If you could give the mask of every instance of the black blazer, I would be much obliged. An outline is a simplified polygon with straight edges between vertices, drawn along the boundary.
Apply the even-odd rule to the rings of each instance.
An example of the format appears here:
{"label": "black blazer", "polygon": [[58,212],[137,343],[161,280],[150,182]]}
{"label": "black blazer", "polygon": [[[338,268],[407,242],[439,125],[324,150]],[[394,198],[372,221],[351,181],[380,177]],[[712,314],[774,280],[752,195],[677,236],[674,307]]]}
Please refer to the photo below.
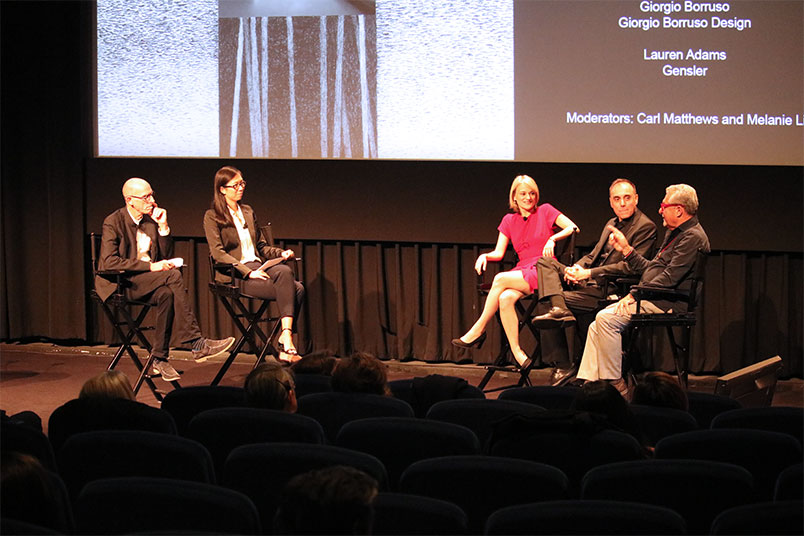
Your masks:
{"label": "black blazer", "polygon": [[[597,266],[596,263],[611,233],[608,229],[607,225],[614,225],[616,217],[607,221],[602,230],[599,240],[591,252],[579,260],[578,264],[585,268],[590,268],[592,278],[597,278],[604,275],[628,275],[634,273],[633,269],[623,258],[622,253],[614,249],[609,254],[602,265]],[[630,244],[640,255],[650,258],[655,248],[657,237],[656,224],[637,208],[631,221],[621,230]]]}
{"label": "black blazer", "polygon": [[[240,240],[236,227],[232,224],[222,225],[215,218],[215,211],[210,209],[205,212],[203,223],[204,230],[209,247],[211,255],[216,263],[224,263],[233,265],[243,277],[247,277],[252,270],[240,262],[242,256]],[[253,210],[249,205],[241,204],[240,207],[257,254],[263,261],[281,256],[283,249],[270,245],[260,231],[256,216]],[[221,272],[216,272],[216,281],[227,283],[231,282],[231,276]]]}
{"label": "black blazer", "polygon": [[[150,263],[137,259],[137,243],[136,238],[137,226],[132,219],[126,207],[122,207],[104,218],[98,266],[98,270],[123,270],[139,272],[150,272]],[[173,258],[173,241],[171,235],[161,236],[158,231],[158,224],[148,215],[144,215],[139,226],[140,230],[151,238],[151,242],[149,254],[153,262]],[[95,278],[95,288],[101,299],[105,300],[116,290],[116,284],[99,276]]]}

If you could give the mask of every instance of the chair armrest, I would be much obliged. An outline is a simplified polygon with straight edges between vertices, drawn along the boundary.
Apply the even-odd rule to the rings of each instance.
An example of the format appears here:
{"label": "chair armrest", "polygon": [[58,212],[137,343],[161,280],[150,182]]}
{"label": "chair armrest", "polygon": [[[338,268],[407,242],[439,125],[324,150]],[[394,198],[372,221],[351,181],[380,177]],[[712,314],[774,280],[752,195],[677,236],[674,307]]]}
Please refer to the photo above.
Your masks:
{"label": "chair armrest", "polygon": [[659,298],[672,299],[674,300],[685,299],[689,297],[689,292],[685,290],[636,285],[631,287],[631,291],[635,293],[635,297],[639,300],[644,299]]}
{"label": "chair armrest", "polygon": [[130,275],[136,273],[136,272],[124,270],[96,270],[95,274],[102,277],[115,277],[121,275]]}
{"label": "chair armrest", "polygon": [[128,270],[115,270],[109,269],[107,270],[99,270],[95,271],[95,275],[100,277],[110,282],[120,285],[122,281],[127,278],[144,272],[140,271]]}
{"label": "chair armrest", "polygon": [[229,270],[233,269],[234,265],[231,263],[213,263],[213,268],[217,270]]}
{"label": "chair armrest", "polygon": [[[213,284],[217,286],[230,286],[234,285],[235,278],[239,275],[234,267],[234,264],[217,262],[212,261],[212,257],[210,257],[210,265],[212,269],[211,279]],[[215,275],[217,273],[222,273],[229,276],[231,283],[224,283],[217,281]]]}

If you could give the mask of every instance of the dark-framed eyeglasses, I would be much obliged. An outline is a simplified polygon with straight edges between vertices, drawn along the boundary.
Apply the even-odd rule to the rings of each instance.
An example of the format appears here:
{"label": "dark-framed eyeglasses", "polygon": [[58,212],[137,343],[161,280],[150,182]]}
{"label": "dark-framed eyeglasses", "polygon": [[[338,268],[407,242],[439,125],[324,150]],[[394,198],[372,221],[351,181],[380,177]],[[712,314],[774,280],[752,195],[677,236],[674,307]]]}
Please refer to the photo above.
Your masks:
{"label": "dark-framed eyeglasses", "polygon": [[244,180],[231,185],[226,185],[223,187],[228,188],[241,189],[245,189],[246,185],[246,181]]}
{"label": "dark-framed eyeglasses", "polygon": [[673,207],[683,207],[683,205],[678,203],[661,203],[660,206],[660,212],[663,212],[666,208]]}
{"label": "dark-framed eyeglasses", "polygon": [[142,201],[146,201],[149,200],[153,201],[155,197],[155,192],[151,192],[142,196],[138,196],[130,195],[127,197],[138,199]]}

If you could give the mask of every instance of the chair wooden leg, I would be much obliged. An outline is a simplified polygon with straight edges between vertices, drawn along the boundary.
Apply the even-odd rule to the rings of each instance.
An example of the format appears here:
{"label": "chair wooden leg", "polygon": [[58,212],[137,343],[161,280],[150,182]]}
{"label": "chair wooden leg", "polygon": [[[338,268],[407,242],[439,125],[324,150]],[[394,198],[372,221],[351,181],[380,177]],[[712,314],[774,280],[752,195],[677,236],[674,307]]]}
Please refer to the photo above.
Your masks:
{"label": "chair wooden leg", "polygon": [[[252,312],[238,299],[217,294],[241,334],[230,351],[228,356],[209,385],[218,385],[243,347],[247,342],[254,350],[258,357],[254,365],[254,368],[264,361],[265,356],[269,353],[278,358],[278,353],[271,343],[278,329],[279,319],[268,319],[275,323],[268,336],[258,325],[269,305],[269,301],[262,301],[256,312]],[[247,324],[242,323],[241,318],[245,319]],[[257,339],[261,341],[262,345],[258,344]]]}
{"label": "chair wooden leg", "polygon": [[[156,399],[161,402],[163,397],[157,386],[147,373],[152,360],[150,343],[142,333],[141,325],[150,307],[143,307],[136,319],[132,317],[129,311],[123,306],[114,308],[124,319],[120,321],[107,303],[100,302],[101,307],[109,319],[116,334],[120,338],[121,342],[106,370],[114,370],[123,355],[128,354],[140,374],[132,387],[135,394],[137,394],[142,384],[146,383]],[[148,352],[149,356],[144,365],[132,347],[132,343],[135,336]],[[171,382],[173,388],[180,388],[179,382]],[[129,330],[125,333],[121,326],[126,326]]]}
{"label": "chair wooden leg", "polygon": [[274,358],[279,359],[279,352],[272,343],[275,337],[278,333],[282,323],[278,321],[274,323],[272,331],[267,337],[267,339],[255,363],[253,368],[257,367],[264,362],[266,355],[270,353]]}
{"label": "chair wooden leg", "polygon": [[496,371],[495,369],[491,368],[487,368],[486,374],[484,376],[480,382],[477,387],[478,387],[482,392]]}
{"label": "chair wooden leg", "polygon": [[688,326],[683,327],[685,332],[683,338],[686,339],[684,346],[677,345],[673,331],[672,326],[667,326],[667,331],[674,360],[675,367],[679,383],[684,389],[688,389],[688,379],[687,366],[690,348],[689,339],[689,331],[692,329]]}

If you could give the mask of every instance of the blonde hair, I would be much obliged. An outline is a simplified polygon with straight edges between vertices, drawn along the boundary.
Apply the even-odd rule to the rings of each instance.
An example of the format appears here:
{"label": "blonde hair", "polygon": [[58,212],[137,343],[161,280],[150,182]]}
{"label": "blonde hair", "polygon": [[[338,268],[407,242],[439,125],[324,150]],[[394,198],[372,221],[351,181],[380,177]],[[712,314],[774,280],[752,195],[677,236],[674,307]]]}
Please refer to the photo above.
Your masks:
{"label": "blonde hair", "polygon": [[84,383],[79,394],[79,398],[120,398],[127,399],[132,401],[136,398],[128,378],[124,373],[116,370],[108,370],[91,378]]}
{"label": "blonde hair", "polygon": [[536,197],[535,204],[538,204],[539,198],[539,190],[538,186],[533,178],[527,175],[517,175],[514,179],[511,185],[509,196],[509,207],[514,213],[519,211],[518,203],[516,201],[516,192],[519,186],[524,185],[528,187],[536,193]]}

